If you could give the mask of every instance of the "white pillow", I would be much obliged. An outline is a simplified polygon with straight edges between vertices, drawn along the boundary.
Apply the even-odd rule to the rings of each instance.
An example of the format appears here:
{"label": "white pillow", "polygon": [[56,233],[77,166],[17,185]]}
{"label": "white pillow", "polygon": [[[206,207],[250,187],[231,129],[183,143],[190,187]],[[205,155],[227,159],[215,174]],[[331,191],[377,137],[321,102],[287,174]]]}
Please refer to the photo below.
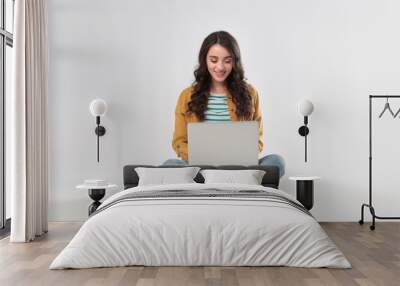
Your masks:
{"label": "white pillow", "polygon": [[266,172],[262,170],[219,170],[208,169],[200,171],[200,172],[204,178],[206,183],[229,183],[244,184],[257,185],[261,185],[263,177]]}
{"label": "white pillow", "polygon": [[171,168],[156,168],[136,167],[135,170],[139,177],[138,186],[153,185],[177,184],[190,183],[195,183],[194,179],[201,168],[197,167],[193,167]]}

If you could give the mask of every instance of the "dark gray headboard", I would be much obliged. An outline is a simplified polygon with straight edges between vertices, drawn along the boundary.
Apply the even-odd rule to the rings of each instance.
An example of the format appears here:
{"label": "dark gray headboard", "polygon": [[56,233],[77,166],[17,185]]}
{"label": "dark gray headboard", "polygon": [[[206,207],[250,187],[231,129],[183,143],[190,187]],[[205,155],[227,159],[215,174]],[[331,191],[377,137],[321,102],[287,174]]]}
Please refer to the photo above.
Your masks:
{"label": "dark gray headboard", "polygon": [[[263,186],[275,188],[277,189],[279,185],[279,168],[276,166],[266,166],[258,165],[250,166],[230,165],[222,166],[218,166],[198,165],[202,169],[210,169],[233,170],[241,170],[254,169],[267,171],[263,178],[262,183]],[[188,167],[186,166],[172,166],[164,165],[160,166],[146,165],[126,165],[123,169],[123,173],[124,189],[135,187],[138,185],[139,178],[137,174],[134,169],[137,167],[160,168],[177,168]],[[198,183],[204,183],[204,179],[200,173],[194,179]]]}

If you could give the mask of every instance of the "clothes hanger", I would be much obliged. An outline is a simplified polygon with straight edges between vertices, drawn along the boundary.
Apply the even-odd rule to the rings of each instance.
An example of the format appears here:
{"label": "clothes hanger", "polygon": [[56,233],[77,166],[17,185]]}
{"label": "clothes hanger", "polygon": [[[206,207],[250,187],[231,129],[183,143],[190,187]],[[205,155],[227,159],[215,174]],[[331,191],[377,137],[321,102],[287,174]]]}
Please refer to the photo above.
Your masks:
{"label": "clothes hanger", "polygon": [[397,116],[400,112],[400,107],[399,110],[395,113],[394,117],[396,118]]}
{"label": "clothes hanger", "polygon": [[395,116],[396,118],[397,114],[400,110],[399,108],[399,110],[396,114],[396,117],[394,114],[390,107],[388,100],[388,97],[386,98],[387,102],[386,102],[383,110],[379,116],[379,118],[381,118],[385,112],[386,110],[390,110],[389,111],[394,118]]}

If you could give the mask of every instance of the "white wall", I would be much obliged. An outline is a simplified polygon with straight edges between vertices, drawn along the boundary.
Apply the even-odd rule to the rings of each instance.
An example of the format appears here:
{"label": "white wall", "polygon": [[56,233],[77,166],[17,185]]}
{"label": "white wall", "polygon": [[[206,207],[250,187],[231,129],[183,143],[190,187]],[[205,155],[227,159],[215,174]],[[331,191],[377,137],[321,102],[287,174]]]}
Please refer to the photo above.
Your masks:
{"label": "white wall", "polygon": [[[158,164],[175,155],[170,145],[173,129],[174,110],[177,97],[181,90],[192,82],[198,52],[203,39],[210,33],[217,30],[227,30],[236,37],[240,45],[247,77],[260,91],[265,124],[265,149],[263,154],[278,153],[286,157],[287,169],[280,188],[294,194],[294,183],[286,178],[291,175],[317,175],[323,178],[316,183],[315,206],[312,212],[320,221],[354,221],[359,219],[360,204],[368,199],[368,95],[374,93],[400,94],[400,39],[398,35],[400,1],[351,0],[327,1],[314,0],[202,1],[161,1],[49,0],[50,76],[49,96],[50,208],[49,216],[51,220],[84,220],[87,216],[87,206],[91,203],[86,192],[75,190],[75,186],[87,178],[103,178],[122,186],[122,168],[126,163]],[[376,159],[374,171],[375,201],[378,215],[399,215],[400,192],[399,185],[399,120],[386,118],[374,123],[376,129],[374,150]],[[89,114],[88,106],[91,100],[98,97],[105,99],[109,105],[109,111],[102,122],[108,131],[101,141],[101,164],[96,163],[95,119]],[[314,102],[316,111],[310,116],[309,163],[304,163],[304,140],[296,133],[303,120],[297,112],[297,102],[305,96]],[[385,102],[377,102],[374,114],[379,113]],[[392,100],[395,109],[400,108],[400,101]]]}

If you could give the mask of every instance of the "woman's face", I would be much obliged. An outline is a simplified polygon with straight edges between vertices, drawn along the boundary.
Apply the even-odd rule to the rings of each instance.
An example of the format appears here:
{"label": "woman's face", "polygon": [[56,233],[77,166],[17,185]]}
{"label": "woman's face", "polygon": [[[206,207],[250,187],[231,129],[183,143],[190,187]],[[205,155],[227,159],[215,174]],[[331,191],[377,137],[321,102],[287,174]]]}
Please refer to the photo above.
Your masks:
{"label": "woman's face", "polygon": [[208,69],[214,83],[224,83],[225,80],[229,75],[232,70],[233,66],[233,59],[231,55],[226,48],[218,44],[214,44],[208,51],[206,60]]}

